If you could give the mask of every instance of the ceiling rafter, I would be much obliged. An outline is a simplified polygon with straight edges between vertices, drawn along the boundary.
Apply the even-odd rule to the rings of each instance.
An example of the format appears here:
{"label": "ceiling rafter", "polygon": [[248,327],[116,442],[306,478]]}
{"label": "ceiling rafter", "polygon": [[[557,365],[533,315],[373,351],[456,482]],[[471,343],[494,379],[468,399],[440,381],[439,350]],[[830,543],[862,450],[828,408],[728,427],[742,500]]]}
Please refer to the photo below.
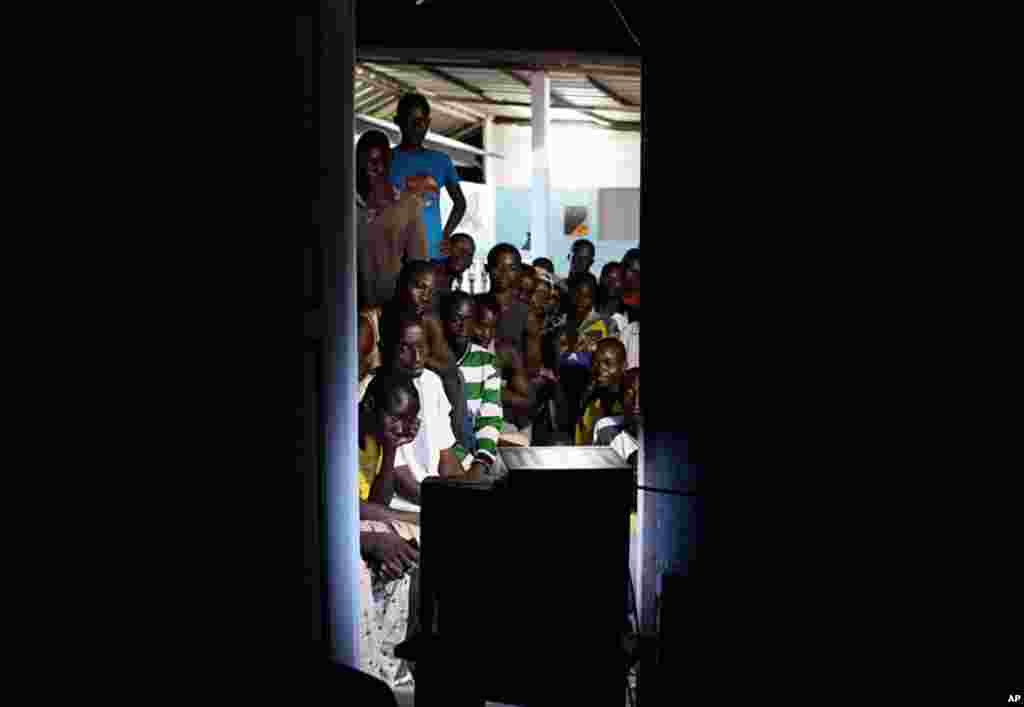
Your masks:
{"label": "ceiling rafter", "polygon": [[[564,98],[560,93],[551,88],[550,95],[553,107],[573,109],[583,115],[589,117],[603,127],[611,127],[611,121],[593,113],[585,109],[581,109],[576,105]],[[527,86],[531,86],[531,82],[514,71],[502,69],[502,72]]]}
{"label": "ceiling rafter", "polygon": [[458,77],[441,70],[434,67],[426,66],[428,67],[417,67],[424,71],[440,78],[469,92],[486,99],[490,100],[483,90]]}
{"label": "ceiling rafter", "polygon": [[398,100],[398,92],[388,92],[367,103],[361,107],[357,107],[356,112],[367,114],[371,114],[385,107],[390,103]]}
{"label": "ceiling rafter", "polygon": [[588,52],[529,51],[482,49],[471,50],[428,48],[406,48],[375,46],[362,46],[357,49],[357,62],[381,64],[421,64],[439,67],[488,68],[494,69],[507,68],[522,70],[550,70],[597,74],[629,76],[641,76],[642,57]]}
{"label": "ceiling rafter", "polygon": [[[549,121],[553,125],[575,125],[586,126],[620,132],[641,132],[641,127],[639,122],[610,123],[607,127],[597,125],[593,122],[588,120],[571,120],[553,119]],[[533,122],[529,119],[519,118],[495,117],[493,122],[498,125],[508,125],[531,126]]]}
{"label": "ceiling rafter", "polygon": [[[515,101],[497,101],[493,99],[485,99],[481,98],[473,99],[460,98],[455,96],[441,95],[438,97],[443,100],[458,101],[474,105],[481,105],[497,107],[514,108],[532,108],[531,102]],[[639,114],[641,110],[640,106],[631,106],[589,105],[577,104],[575,109],[579,109],[595,111],[610,111],[630,113],[635,113]],[[562,106],[552,105],[555,108],[565,108]]]}
{"label": "ceiling rafter", "polygon": [[483,123],[476,123],[478,124],[473,124],[462,127],[448,134],[447,137],[454,139],[461,139],[478,131],[483,129],[484,125]]}
{"label": "ceiling rafter", "polygon": [[623,106],[630,107],[638,107],[635,102],[631,101],[617,93],[607,85],[596,79],[591,74],[584,74],[587,81],[597,89]]}
{"label": "ceiling rafter", "polygon": [[473,109],[448,103],[436,98],[437,94],[433,92],[407,84],[403,81],[383,72],[374,71],[362,65],[357,65],[356,73],[360,80],[391,90],[420,93],[426,97],[434,99],[431,103],[431,108],[466,121],[475,122],[487,118],[486,114]]}

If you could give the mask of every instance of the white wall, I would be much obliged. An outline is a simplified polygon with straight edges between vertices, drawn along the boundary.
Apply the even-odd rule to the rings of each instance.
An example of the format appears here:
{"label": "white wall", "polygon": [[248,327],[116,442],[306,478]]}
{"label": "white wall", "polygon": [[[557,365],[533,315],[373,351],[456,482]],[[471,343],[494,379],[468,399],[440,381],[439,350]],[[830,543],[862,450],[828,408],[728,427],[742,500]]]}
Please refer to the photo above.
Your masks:
{"label": "white wall", "polygon": [[[610,189],[640,190],[641,182],[641,138],[640,133],[613,131],[576,125],[556,125],[551,126],[551,138],[548,143],[552,191],[564,192],[568,190],[591,191]],[[531,126],[494,125],[492,135],[493,141],[489,148],[505,158],[492,160],[494,187],[510,189],[530,189],[532,158]],[[552,259],[559,274],[567,274],[569,265],[568,256],[573,240],[563,235],[562,203],[553,198],[547,257]],[[637,240],[602,240],[599,235],[594,242],[596,250],[593,272],[596,276],[606,262],[620,260],[628,249],[637,246]],[[608,205],[595,208],[595,215],[601,213],[609,228],[619,232],[639,233],[639,193],[632,199],[637,203],[628,216],[622,213],[618,218],[609,218]],[[622,219],[635,219],[634,228],[628,228]]]}
{"label": "white wall", "polygon": [[[549,156],[553,189],[640,188],[641,138],[639,133],[601,130],[584,126],[555,124],[550,127]],[[529,187],[532,167],[531,127],[527,126],[494,125],[492,151],[502,155],[504,159],[493,159],[494,185],[500,187]]]}

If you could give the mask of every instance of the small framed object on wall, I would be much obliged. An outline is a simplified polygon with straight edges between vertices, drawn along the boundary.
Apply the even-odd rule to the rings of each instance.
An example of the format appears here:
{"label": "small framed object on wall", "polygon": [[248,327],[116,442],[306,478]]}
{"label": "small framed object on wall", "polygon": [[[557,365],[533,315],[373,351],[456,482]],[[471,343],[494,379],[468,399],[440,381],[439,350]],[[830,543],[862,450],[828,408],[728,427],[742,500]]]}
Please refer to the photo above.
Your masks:
{"label": "small framed object on wall", "polygon": [[574,206],[566,205],[564,211],[564,234],[572,238],[587,237],[590,232],[590,215],[588,207],[584,206]]}

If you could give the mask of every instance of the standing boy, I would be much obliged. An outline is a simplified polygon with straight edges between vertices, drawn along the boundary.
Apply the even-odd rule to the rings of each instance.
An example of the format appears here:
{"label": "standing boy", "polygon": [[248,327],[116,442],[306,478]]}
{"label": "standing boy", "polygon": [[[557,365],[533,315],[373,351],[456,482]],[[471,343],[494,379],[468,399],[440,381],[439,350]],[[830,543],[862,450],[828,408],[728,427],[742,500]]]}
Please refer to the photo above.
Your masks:
{"label": "standing boy", "polygon": [[[402,133],[402,142],[392,153],[390,169],[391,182],[400,190],[420,194],[424,203],[424,218],[427,234],[428,255],[431,259],[438,260],[448,255],[451,236],[461,221],[466,211],[466,201],[460,186],[458,174],[450,158],[443,152],[424,148],[423,143],[430,125],[430,109],[426,98],[419,94],[409,93],[400,98],[397,110],[396,121]],[[453,209],[442,231],[440,217],[440,187],[446,188],[453,203]]]}

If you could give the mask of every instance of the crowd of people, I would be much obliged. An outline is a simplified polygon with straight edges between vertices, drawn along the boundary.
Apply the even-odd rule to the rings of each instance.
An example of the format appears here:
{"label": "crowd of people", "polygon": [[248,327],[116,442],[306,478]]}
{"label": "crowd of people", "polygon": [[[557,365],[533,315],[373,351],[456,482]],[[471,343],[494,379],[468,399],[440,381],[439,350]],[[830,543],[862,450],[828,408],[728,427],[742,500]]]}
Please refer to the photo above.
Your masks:
{"label": "crowd of people", "polygon": [[[394,656],[394,646],[415,630],[420,484],[429,476],[478,480],[503,474],[499,446],[607,445],[636,469],[641,418],[639,385],[640,255],[637,248],[592,274],[596,247],[588,240],[574,241],[568,276],[560,278],[549,258],[523,263],[518,248],[502,242],[486,253],[490,292],[475,295],[456,289],[477,253],[473,237],[456,231],[466,209],[457,173],[448,155],[422,147],[430,122],[430,104],[419,94],[406,94],[399,102],[396,119],[403,141],[393,149],[383,132],[364,132],[357,144],[357,192],[359,331],[359,462],[361,549],[364,560],[360,668],[394,686],[412,679],[409,665]],[[442,229],[439,196],[444,187],[455,206]]]}

